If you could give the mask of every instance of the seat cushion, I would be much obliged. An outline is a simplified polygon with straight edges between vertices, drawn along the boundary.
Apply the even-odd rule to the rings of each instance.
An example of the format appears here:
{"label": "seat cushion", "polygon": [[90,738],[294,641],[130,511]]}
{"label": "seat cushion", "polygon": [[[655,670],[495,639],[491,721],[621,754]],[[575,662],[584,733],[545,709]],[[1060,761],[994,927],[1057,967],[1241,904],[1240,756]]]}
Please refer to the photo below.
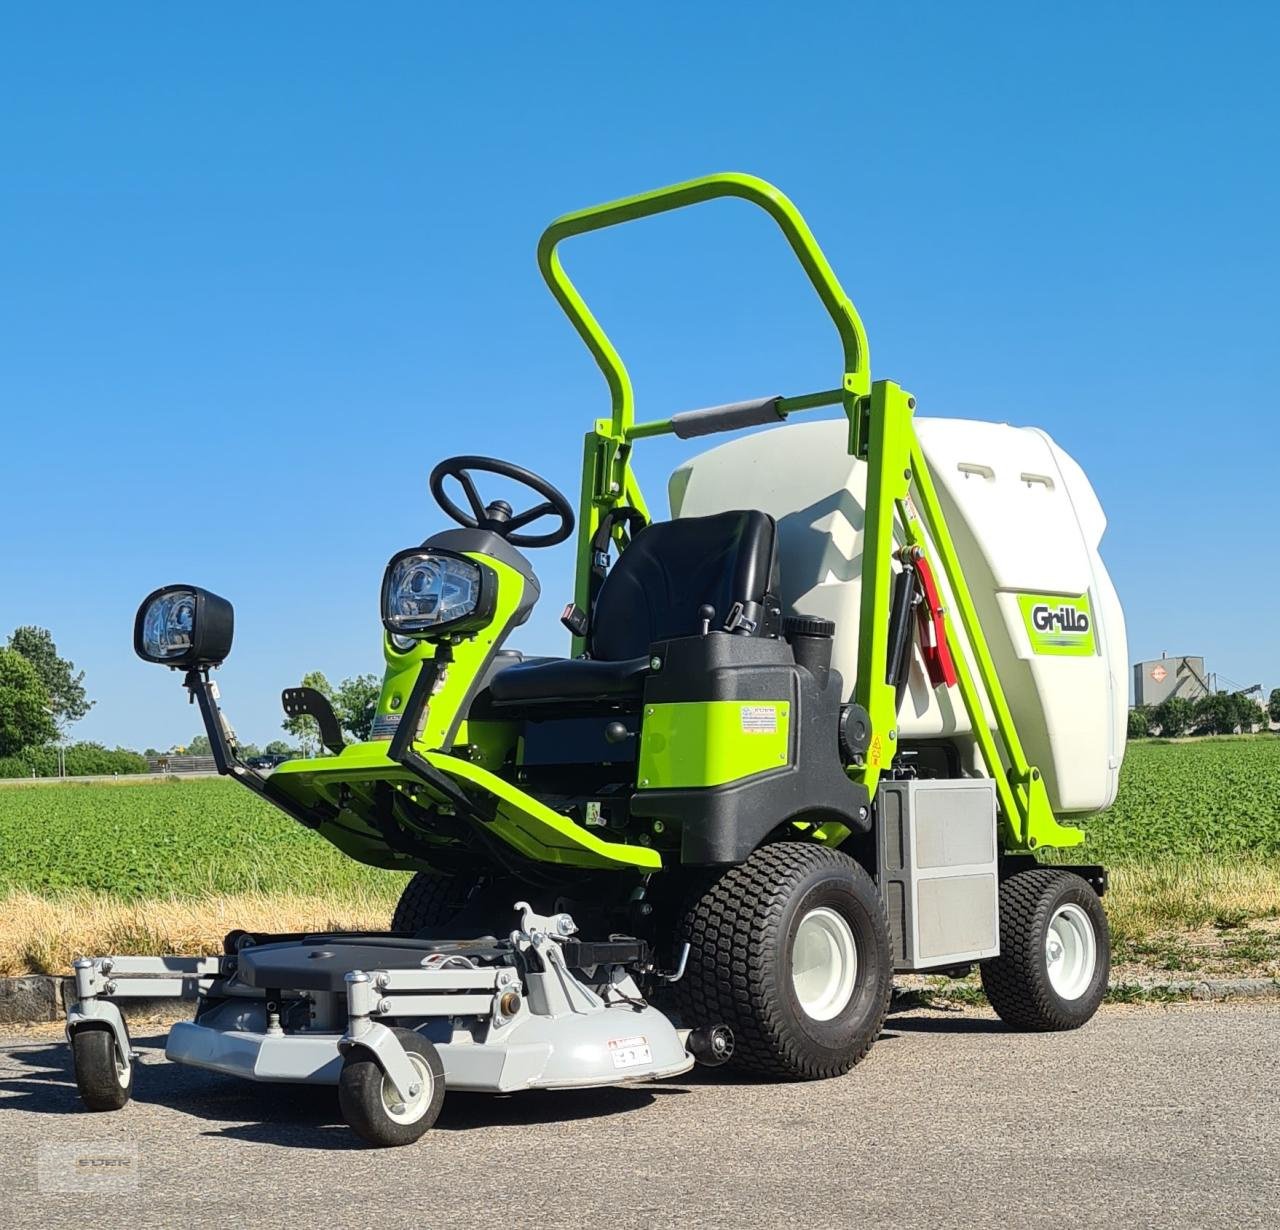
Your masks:
{"label": "seat cushion", "polygon": [[608,699],[638,697],[642,692],[644,675],[649,670],[649,658],[647,654],[622,661],[600,661],[592,659],[550,659],[511,665],[494,675],[489,682],[488,693],[492,702],[499,705],[533,701]]}
{"label": "seat cushion", "polygon": [[714,627],[722,627],[735,604],[741,603],[749,617],[758,622],[766,593],[776,589],[775,522],[767,514],[752,509],[654,523],[638,531],[606,575],[592,611],[589,651],[591,658],[617,662],[647,654],[651,642],[698,634],[700,607],[709,606],[715,610]]}

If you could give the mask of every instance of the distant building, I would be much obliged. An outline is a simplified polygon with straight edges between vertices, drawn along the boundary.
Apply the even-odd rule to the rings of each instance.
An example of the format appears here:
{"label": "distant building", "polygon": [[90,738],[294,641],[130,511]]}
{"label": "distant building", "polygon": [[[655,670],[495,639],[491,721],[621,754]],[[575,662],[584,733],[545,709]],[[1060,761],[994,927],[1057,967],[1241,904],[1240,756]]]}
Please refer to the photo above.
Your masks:
{"label": "distant building", "polygon": [[1213,690],[1209,684],[1203,657],[1191,656],[1164,656],[1160,659],[1136,663],[1133,667],[1133,692],[1135,706],[1154,706],[1174,695],[1193,701],[1207,695]]}

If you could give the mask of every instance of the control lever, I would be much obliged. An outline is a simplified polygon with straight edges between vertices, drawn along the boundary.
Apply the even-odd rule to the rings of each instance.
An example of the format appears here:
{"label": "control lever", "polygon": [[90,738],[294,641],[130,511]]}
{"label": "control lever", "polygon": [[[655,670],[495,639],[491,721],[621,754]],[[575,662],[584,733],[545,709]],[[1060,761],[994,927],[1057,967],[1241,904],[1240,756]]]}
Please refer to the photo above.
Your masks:
{"label": "control lever", "polygon": [[712,622],[715,618],[716,614],[715,608],[707,603],[698,608],[698,618],[701,623],[700,635],[705,637],[709,634]]}

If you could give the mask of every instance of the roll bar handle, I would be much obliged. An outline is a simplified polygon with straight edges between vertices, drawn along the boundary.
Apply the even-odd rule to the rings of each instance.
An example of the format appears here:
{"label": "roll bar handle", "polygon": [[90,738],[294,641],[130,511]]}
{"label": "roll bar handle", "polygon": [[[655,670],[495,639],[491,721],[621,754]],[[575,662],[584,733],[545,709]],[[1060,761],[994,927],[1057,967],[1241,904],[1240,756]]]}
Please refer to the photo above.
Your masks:
{"label": "roll bar handle", "polygon": [[845,372],[843,390],[848,400],[870,393],[869,347],[861,320],[800,212],[784,193],[762,178],[725,171],[563,215],[548,226],[538,244],[538,264],[546,283],[599,366],[608,384],[612,402],[612,436],[622,440],[634,423],[634,397],[630,378],[619,354],[562,266],[557,248],[564,239],[724,197],[736,197],[762,208],[779,226],[836,327],[843,349]]}

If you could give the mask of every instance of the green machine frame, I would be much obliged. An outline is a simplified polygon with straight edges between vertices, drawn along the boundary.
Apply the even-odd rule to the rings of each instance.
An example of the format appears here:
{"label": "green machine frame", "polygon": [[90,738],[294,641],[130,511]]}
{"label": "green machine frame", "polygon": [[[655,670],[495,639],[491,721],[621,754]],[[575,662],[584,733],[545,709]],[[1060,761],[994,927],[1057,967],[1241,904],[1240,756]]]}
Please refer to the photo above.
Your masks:
{"label": "green machine frame", "polygon": [[[886,678],[896,525],[906,545],[928,557],[931,549],[947,580],[973,660],[966,661],[950,609],[940,612],[956,668],[957,685],[982,757],[998,793],[1004,848],[1014,853],[1080,844],[1083,831],[1059,824],[1052,811],[1040,771],[1028,762],[977,616],[912,420],[916,400],[892,381],[871,381],[868,343],[861,320],[801,214],[783,193],[765,181],[745,174],[719,173],[564,215],[548,226],[539,243],[538,263],[547,284],[600,367],[612,400],[611,417],[599,419],[585,437],[575,593],[578,608],[589,609],[592,541],[604,513],[625,504],[649,514],[632,466],[634,441],[676,431],[672,419],[636,422],[632,383],[620,356],[564,269],[557,248],[567,238],[721,198],[739,198],[762,208],[779,226],[836,327],[843,351],[843,377],[839,387],[778,401],[778,417],[818,407],[841,405],[849,423],[849,451],[868,465],[858,663],[854,697],[870,716],[872,739],[864,763],[849,770],[873,798],[882,773],[892,764],[898,743],[896,691]],[[989,729],[983,705],[985,696],[996,730]],[[819,832],[819,836],[836,843],[845,834]],[[582,638],[574,638],[574,653],[583,650]]]}

